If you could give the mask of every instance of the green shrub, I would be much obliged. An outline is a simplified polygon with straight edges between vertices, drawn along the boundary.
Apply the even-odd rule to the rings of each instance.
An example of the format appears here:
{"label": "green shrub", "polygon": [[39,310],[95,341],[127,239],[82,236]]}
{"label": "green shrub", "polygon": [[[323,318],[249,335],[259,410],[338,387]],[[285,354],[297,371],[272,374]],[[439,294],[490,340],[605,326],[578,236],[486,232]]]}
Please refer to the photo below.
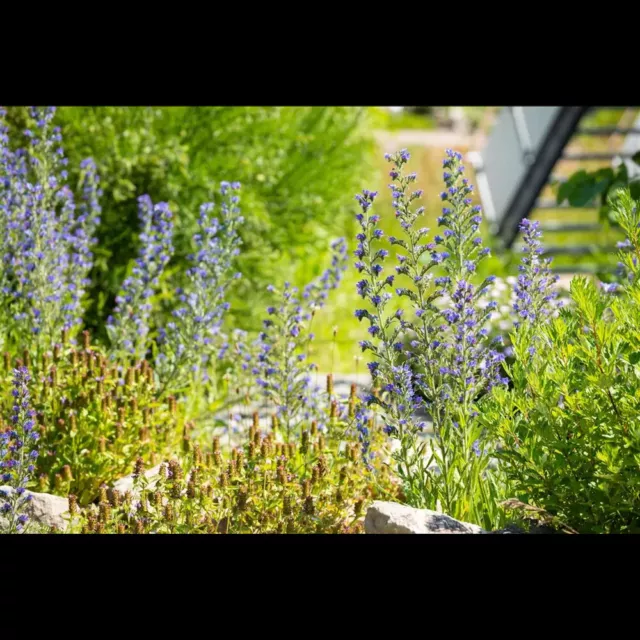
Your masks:
{"label": "green shrub", "polygon": [[628,237],[629,251],[620,255],[628,274],[626,286],[604,285],[599,290],[591,280],[575,277],[571,286],[571,304],[548,322],[522,323],[512,336],[515,363],[508,368],[513,388],[494,390],[491,402],[484,405],[483,422],[496,436],[502,448],[498,453],[510,493],[523,503],[541,509],[578,532],[595,533],[640,532],[640,423],[638,419],[640,378],[640,287],[638,280],[640,249],[640,214],[628,191],[622,191],[610,204]]}

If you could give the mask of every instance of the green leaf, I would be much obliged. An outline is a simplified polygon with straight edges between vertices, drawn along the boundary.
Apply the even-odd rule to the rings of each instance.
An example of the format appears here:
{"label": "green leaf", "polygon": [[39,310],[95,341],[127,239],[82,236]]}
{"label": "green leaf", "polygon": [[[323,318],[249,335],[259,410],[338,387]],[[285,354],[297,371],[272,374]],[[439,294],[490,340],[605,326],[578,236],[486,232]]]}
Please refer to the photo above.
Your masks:
{"label": "green leaf", "polygon": [[561,204],[571,196],[569,195],[573,192],[574,185],[568,181],[560,185],[557,196],[557,204]]}
{"label": "green leaf", "polygon": [[588,204],[599,195],[607,191],[609,184],[608,180],[593,181],[589,180],[577,185],[571,194],[568,199],[571,206],[578,207],[582,207]]}
{"label": "green leaf", "polygon": [[640,198],[640,180],[635,180],[629,183],[629,189],[631,197],[635,200],[639,200]]}
{"label": "green leaf", "polygon": [[636,165],[640,165],[640,150],[633,155],[631,159]]}
{"label": "green leaf", "polygon": [[634,352],[629,356],[629,360],[632,365],[634,365],[640,362],[640,352]]}
{"label": "green leaf", "polygon": [[558,204],[562,204],[566,200],[570,200],[576,190],[585,183],[588,183],[592,180],[588,173],[584,170],[580,170],[571,176],[565,183],[561,185],[558,191],[557,202]]}

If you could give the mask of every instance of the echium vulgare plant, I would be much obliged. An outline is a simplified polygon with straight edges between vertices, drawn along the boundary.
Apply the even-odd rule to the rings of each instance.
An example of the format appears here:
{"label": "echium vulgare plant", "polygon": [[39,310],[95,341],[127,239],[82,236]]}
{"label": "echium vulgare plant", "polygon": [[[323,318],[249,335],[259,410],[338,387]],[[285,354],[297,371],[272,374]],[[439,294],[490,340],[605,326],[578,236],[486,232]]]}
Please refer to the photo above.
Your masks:
{"label": "echium vulgare plant", "polygon": [[173,253],[173,226],[172,213],[166,203],[153,204],[149,196],[143,195],[138,199],[139,207],[139,217],[142,227],[140,238],[141,246],[130,276],[126,278],[122,285],[122,290],[116,298],[116,306],[107,321],[107,328],[112,346],[112,356],[122,358],[134,357],[140,359],[146,355],[148,348],[149,323],[152,307],[150,300],[159,284],[160,278]]}
{"label": "echium vulgare plant", "polygon": [[321,432],[325,427],[325,413],[320,406],[318,395],[311,385],[311,373],[315,368],[314,364],[307,362],[309,344],[315,336],[309,329],[316,311],[323,306],[329,291],[339,285],[347,265],[347,250],[345,240],[341,238],[332,243],[332,265],[318,278],[304,287],[301,297],[298,289],[286,281],[281,292],[269,285],[269,291],[279,297],[278,305],[266,308],[270,318],[263,320],[264,328],[260,335],[260,352],[253,373],[258,376],[257,383],[263,390],[264,395],[274,403],[277,409],[277,419],[287,439],[298,434],[299,426],[304,420],[315,419]]}
{"label": "echium vulgare plant", "polygon": [[224,340],[220,332],[225,313],[231,305],[226,301],[227,292],[233,281],[241,277],[241,273],[232,273],[233,261],[238,254],[241,241],[237,230],[244,221],[238,206],[240,183],[223,181],[220,186],[221,201],[219,218],[213,216],[215,204],[209,202],[200,207],[199,229],[193,238],[197,251],[188,257],[193,265],[187,271],[187,284],[175,291],[182,304],[172,312],[173,319],[160,329],[160,352],[157,358],[157,369],[163,388],[178,387],[188,384],[193,374],[199,374],[201,379],[208,379],[207,364],[214,354],[222,355]]}
{"label": "echium vulgare plant", "polygon": [[[414,506],[442,509],[454,517],[483,524],[499,516],[492,508],[498,488],[489,475],[490,448],[487,433],[477,421],[479,400],[496,386],[507,383],[500,368],[505,356],[490,347],[486,325],[495,302],[481,308],[479,298],[488,292],[492,276],[475,286],[473,280],[479,263],[489,252],[478,233],[481,220],[480,207],[472,206],[472,187],[465,177],[460,154],[449,150],[443,164],[446,189],[440,196],[446,205],[437,221],[445,231],[427,243],[428,228],[415,228],[425,209],[415,205],[423,192],[409,188],[416,180],[416,174],[403,175],[403,168],[410,156],[406,150],[385,157],[392,163],[391,178],[395,214],[404,232],[404,238],[389,237],[390,244],[403,249],[405,253],[397,255],[396,274],[385,274],[383,265],[390,253],[386,248],[376,248],[385,234],[378,228],[379,216],[370,211],[378,193],[365,190],[357,196],[362,210],[357,216],[360,227],[356,267],[365,277],[357,284],[358,292],[372,308],[356,310],[356,318],[368,320],[371,339],[360,342],[363,351],[371,351],[375,359],[367,365],[382,394],[368,396],[367,404],[381,408],[387,431],[400,445],[393,455],[407,501]],[[402,309],[390,310],[394,284],[396,294],[409,300],[413,309],[409,318]],[[433,439],[420,438],[428,424],[417,412],[427,412],[433,422]]]}
{"label": "echium vulgare plant", "polygon": [[638,401],[640,386],[640,287],[638,283],[640,250],[640,214],[628,191],[621,191],[611,206],[628,240],[621,249],[620,259],[627,276],[623,287],[598,286],[585,277],[574,277],[571,283],[571,303],[556,313],[550,275],[542,270],[536,274],[531,269],[539,249],[538,230],[534,224],[526,222],[522,226],[528,251],[523,261],[517,309],[519,324],[512,336],[514,362],[506,368],[512,381],[511,389],[498,389],[484,408],[482,419],[499,441],[497,456],[510,494],[517,502],[548,514],[557,525],[582,533],[640,532],[640,480],[638,474],[640,455],[640,422],[638,418]]}
{"label": "echium vulgare plant", "polygon": [[100,193],[94,162],[90,159],[83,161],[81,204],[77,213],[72,190],[66,185],[67,173],[60,129],[52,126],[55,108],[34,108],[29,111],[34,126],[22,132],[28,143],[24,148],[12,149],[4,119],[5,111],[0,108],[0,229],[3,245],[2,269],[0,294],[3,318],[3,343],[9,335],[14,346],[32,348],[36,357],[50,350],[63,329],[68,331],[82,323],[82,299],[88,282],[87,278],[93,259],[91,248],[100,212],[98,201]]}
{"label": "echium vulgare plant", "polygon": [[33,475],[38,454],[37,442],[40,436],[35,424],[35,412],[31,407],[29,387],[30,377],[28,370],[23,367],[13,371],[13,385],[12,394],[14,403],[9,427],[0,432],[0,480],[4,488],[0,490],[0,529],[5,528],[7,533],[24,532],[29,521],[28,515],[24,512],[27,505],[31,500],[31,495],[25,490]]}
{"label": "echium vulgare plant", "polygon": [[541,258],[544,251],[540,239],[542,235],[539,222],[524,219],[520,225],[524,243],[524,255],[518,268],[519,272],[514,288],[515,299],[513,307],[515,317],[514,327],[518,328],[523,322],[533,326],[539,320],[544,320],[553,309],[552,301],[557,298],[558,293],[554,286],[560,276],[552,274],[550,267],[553,258]]}

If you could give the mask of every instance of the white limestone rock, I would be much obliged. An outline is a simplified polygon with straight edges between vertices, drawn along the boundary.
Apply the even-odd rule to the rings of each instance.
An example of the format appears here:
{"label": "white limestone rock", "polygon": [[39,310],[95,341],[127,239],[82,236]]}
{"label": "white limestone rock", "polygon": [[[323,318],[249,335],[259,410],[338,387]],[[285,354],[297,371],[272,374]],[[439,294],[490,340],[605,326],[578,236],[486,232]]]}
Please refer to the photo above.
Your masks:
{"label": "white limestone rock", "polygon": [[444,534],[462,533],[473,534],[486,533],[482,528],[476,525],[458,521],[445,514],[425,509],[418,509],[392,502],[374,501],[368,510],[365,519],[365,534]]}
{"label": "white limestone rock", "polygon": [[[32,497],[31,501],[25,505],[21,512],[29,516],[29,523],[30,531],[39,528],[49,529],[55,527],[61,531],[66,531],[69,522],[68,505],[68,499],[66,498],[45,493],[38,493],[26,491],[24,496],[31,495]],[[14,490],[11,486],[0,486],[0,496],[6,496],[0,500],[3,504],[7,496],[10,497]],[[0,531],[6,526],[6,518],[0,517]]]}

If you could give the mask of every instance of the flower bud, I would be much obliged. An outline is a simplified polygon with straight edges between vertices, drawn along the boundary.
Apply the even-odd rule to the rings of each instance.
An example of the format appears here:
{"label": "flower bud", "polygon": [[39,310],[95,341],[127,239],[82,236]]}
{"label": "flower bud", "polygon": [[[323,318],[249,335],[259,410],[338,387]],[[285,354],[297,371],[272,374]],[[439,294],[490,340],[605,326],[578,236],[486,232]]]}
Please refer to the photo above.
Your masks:
{"label": "flower bud", "polygon": [[118,490],[114,489],[113,491],[112,489],[110,500],[111,504],[114,508],[118,508],[121,504],[122,500],[120,492]]}
{"label": "flower bud", "polygon": [[246,510],[248,495],[247,489],[244,487],[239,487],[236,502],[236,506],[237,510],[241,512]]}
{"label": "flower bud", "polygon": [[305,514],[309,516],[313,516],[315,512],[314,502],[312,496],[309,495],[305,498],[303,510]]}
{"label": "flower bud", "polygon": [[334,391],[334,382],[332,373],[327,375],[326,384],[326,390],[328,395],[333,395]]}
{"label": "flower bud", "polygon": [[110,519],[111,513],[111,505],[107,502],[101,502],[99,506],[99,521],[104,524],[107,524]]}
{"label": "flower bud", "polygon": [[142,457],[138,457],[136,460],[135,465],[134,472],[133,476],[136,478],[140,477],[144,472],[145,464],[144,466],[144,461]]}

